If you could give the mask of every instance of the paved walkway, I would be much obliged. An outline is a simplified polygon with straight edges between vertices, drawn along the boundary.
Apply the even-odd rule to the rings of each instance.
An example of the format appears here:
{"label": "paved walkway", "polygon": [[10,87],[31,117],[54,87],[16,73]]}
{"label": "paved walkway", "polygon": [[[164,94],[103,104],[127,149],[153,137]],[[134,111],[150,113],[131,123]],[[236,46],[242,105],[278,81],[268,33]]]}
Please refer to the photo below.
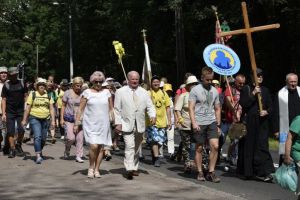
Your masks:
{"label": "paved walkway", "polygon": [[[18,157],[10,159],[0,154],[0,199],[6,200],[13,199],[73,199],[71,200],[80,199],[130,199],[134,200],[139,199],[195,199],[199,200],[210,199],[222,199],[238,200],[242,198],[195,183],[174,178],[170,178],[158,171],[141,169],[140,175],[131,181],[124,178],[125,170],[122,162],[118,159],[113,159],[109,162],[103,161],[100,172],[103,178],[97,179],[87,179],[88,159],[83,164],[77,163],[73,160],[63,160],[63,154],[64,146],[62,142],[58,141],[55,145],[49,144],[45,147],[44,153],[46,159],[40,166],[34,163],[33,143],[24,144],[23,148],[26,153],[26,157]],[[74,155],[74,148],[72,148],[71,154]]]}

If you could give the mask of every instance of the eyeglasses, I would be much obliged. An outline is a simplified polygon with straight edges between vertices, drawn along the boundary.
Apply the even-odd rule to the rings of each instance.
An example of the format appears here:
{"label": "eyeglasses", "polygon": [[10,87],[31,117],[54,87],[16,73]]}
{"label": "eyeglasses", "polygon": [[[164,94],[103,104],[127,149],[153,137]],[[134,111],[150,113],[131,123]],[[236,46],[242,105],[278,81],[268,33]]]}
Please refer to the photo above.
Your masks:
{"label": "eyeglasses", "polygon": [[94,84],[102,84],[104,82],[102,81],[94,81]]}

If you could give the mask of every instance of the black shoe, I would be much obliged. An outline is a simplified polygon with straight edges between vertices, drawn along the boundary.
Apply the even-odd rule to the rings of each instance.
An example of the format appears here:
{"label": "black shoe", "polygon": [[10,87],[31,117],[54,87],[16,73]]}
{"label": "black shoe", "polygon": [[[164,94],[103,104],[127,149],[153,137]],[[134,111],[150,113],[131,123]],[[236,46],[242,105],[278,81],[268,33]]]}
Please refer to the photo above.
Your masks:
{"label": "black shoe", "polygon": [[30,137],[26,138],[28,137],[24,137],[22,141],[24,143],[26,143],[30,141]]}
{"label": "black shoe", "polygon": [[160,161],[159,157],[156,157],[155,159],[154,166],[156,167],[160,167]]}
{"label": "black shoe", "polygon": [[132,180],[133,178],[133,172],[132,171],[128,171],[127,174],[127,178],[128,180]]}
{"label": "black shoe", "polygon": [[9,153],[9,147],[5,146],[4,146],[2,150],[3,154],[4,155],[8,155]]}
{"label": "black shoe", "polygon": [[112,159],[112,156],[110,155],[105,155],[105,160],[108,161]]}
{"label": "black shoe", "polygon": [[16,144],[15,149],[16,147],[16,152],[17,156],[24,156],[24,152],[22,148],[21,144]]}
{"label": "black shoe", "polygon": [[269,175],[265,177],[263,181],[266,182],[272,182],[273,178],[272,175]]}
{"label": "black shoe", "polygon": [[174,161],[176,159],[176,155],[175,154],[171,154],[169,159],[172,161]]}
{"label": "black shoe", "polygon": [[8,158],[14,158],[16,155],[16,153],[14,149],[10,149],[9,151]]}
{"label": "black shoe", "polygon": [[144,161],[145,159],[144,155],[140,156],[139,157],[139,161]]}

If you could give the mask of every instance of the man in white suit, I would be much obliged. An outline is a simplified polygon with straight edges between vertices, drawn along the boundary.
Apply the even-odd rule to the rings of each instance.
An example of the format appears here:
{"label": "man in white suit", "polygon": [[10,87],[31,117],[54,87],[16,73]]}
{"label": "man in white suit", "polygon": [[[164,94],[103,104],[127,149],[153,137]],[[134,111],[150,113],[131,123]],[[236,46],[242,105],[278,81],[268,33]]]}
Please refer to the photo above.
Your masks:
{"label": "man in white suit", "polygon": [[129,84],[117,90],[115,94],[114,108],[115,112],[115,122],[116,126],[115,131],[116,133],[123,132],[123,136],[125,144],[125,153],[124,164],[127,171],[127,179],[132,180],[134,176],[138,176],[138,169],[139,161],[138,150],[141,143],[143,139],[143,134],[145,131],[145,110],[150,118],[150,123],[154,126],[156,119],[156,113],[155,108],[147,91],[139,86],[139,81],[140,77],[138,72],[134,71],[130,71],[127,76]]}

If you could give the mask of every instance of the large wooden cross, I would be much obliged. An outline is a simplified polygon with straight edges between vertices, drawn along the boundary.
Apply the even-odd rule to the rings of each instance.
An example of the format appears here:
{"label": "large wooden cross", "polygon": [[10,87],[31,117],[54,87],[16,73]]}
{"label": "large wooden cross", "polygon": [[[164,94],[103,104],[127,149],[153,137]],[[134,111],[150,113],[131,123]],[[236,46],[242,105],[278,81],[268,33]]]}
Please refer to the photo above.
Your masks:
{"label": "large wooden cross", "polygon": [[[233,35],[246,34],[248,47],[250,58],[253,75],[256,87],[257,85],[258,87],[258,83],[256,71],[257,67],[255,57],[253,45],[252,37],[251,33],[254,32],[262,31],[266,30],[275,29],[280,27],[280,24],[274,24],[262,26],[254,27],[250,27],[250,23],[249,22],[247,9],[246,4],[245,2],[242,2],[242,10],[245,28],[243,29],[236,30],[227,32],[222,32],[218,34],[218,37],[222,37],[230,35]],[[259,110],[262,111],[263,110],[261,98],[261,94],[258,94],[258,95]]]}

